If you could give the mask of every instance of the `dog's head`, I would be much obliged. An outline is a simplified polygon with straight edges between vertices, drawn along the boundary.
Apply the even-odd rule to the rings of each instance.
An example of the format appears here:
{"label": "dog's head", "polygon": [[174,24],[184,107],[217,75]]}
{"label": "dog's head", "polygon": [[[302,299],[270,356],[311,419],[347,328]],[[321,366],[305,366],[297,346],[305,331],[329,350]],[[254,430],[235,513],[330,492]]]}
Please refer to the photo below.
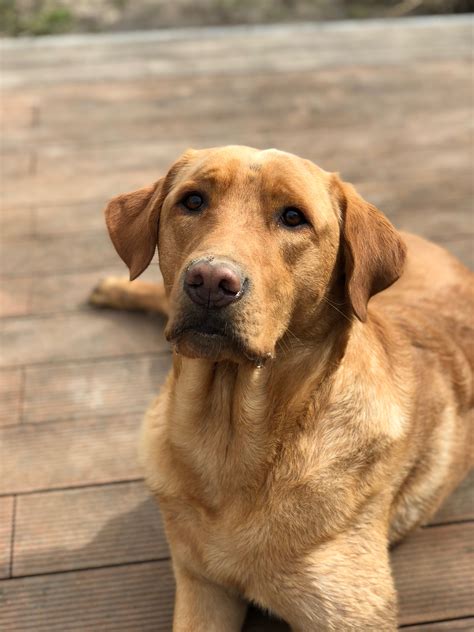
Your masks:
{"label": "dog's head", "polygon": [[[279,342],[287,335],[303,340],[311,338],[329,308],[365,321],[369,297],[389,286],[400,276],[406,250],[398,234],[382,213],[362,199],[351,186],[342,182],[337,175],[325,172],[309,161],[284,152],[232,146],[221,148],[187,152],[171,167],[168,174],[149,187],[114,198],[106,208],[107,226],[116,249],[129,268],[133,280],[149,265],[158,244],[160,266],[170,302],[170,316],[166,331],[167,336],[182,354],[192,357],[261,362],[274,355]],[[329,298],[333,295],[343,299],[337,306]]]}

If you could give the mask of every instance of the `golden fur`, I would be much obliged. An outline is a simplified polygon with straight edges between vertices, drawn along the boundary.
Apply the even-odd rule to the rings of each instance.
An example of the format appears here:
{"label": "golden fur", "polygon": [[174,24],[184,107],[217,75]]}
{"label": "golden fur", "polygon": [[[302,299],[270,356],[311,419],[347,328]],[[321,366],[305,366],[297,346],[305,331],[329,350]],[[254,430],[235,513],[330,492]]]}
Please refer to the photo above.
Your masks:
{"label": "golden fur", "polygon": [[[230,147],[186,152],[165,177],[147,189],[114,198],[105,212],[113,243],[135,278],[151,262],[157,243],[165,287],[108,279],[98,287],[92,299],[98,304],[169,311],[167,334],[174,346],[173,368],[160,394],[147,413],[140,441],[147,481],[161,505],[177,583],[174,632],[238,632],[249,600],[285,619],[295,632],[396,630],[396,601],[387,548],[429,517],[464,476],[471,462],[471,445],[473,337],[470,322],[474,305],[471,273],[440,247],[408,234],[400,235],[383,215],[334,174],[327,173],[306,160],[282,152]],[[251,282],[247,296],[224,312],[235,337],[204,336],[182,328],[192,307],[182,288],[183,271],[195,258],[217,256],[239,263]],[[284,206],[302,208],[310,224],[294,230],[282,226],[277,217]],[[208,200],[203,213],[187,214],[180,203],[184,191],[200,191]]]}

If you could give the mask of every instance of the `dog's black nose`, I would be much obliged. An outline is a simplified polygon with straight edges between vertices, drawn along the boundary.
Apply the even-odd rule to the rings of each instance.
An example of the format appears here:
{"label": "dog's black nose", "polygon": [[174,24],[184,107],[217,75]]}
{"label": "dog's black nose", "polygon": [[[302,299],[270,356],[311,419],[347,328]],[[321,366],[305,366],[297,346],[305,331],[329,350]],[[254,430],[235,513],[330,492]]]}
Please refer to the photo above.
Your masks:
{"label": "dog's black nose", "polygon": [[244,282],[242,273],[235,265],[224,260],[212,259],[201,259],[192,263],[186,271],[184,279],[184,288],[188,295],[196,304],[210,308],[223,308],[242,296],[244,289]]}

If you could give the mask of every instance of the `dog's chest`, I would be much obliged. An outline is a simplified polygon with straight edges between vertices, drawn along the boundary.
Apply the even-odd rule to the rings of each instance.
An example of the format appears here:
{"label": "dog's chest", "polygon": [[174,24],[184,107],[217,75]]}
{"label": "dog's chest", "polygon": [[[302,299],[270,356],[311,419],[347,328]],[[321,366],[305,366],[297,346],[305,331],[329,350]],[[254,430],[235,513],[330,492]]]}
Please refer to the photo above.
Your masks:
{"label": "dog's chest", "polygon": [[[256,600],[263,586],[275,583],[274,579],[304,558],[321,537],[328,537],[328,526],[331,522],[330,529],[338,528],[337,521],[328,520],[327,512],[341,516],[345,512],[338,512],[317,483],[317,474],[310,483],[294,474],[292,480],[292,486],[288,486],[287,473],[278,478],[278,473],[271,471],[272,483],[248,490],[243,486],[239,488],[238,472],[234,474],[234,485],[223,494],[218,483],[209,495],[206,485],[194,487],[192,497],[189,496],[189,486],[184,485],[175,497],[167,499],[162,505],[167,522],[167,530],[174,553],[178,552],[183,564],[200,576],[205,576],[211,581],[235,590],[249,598]],[[336,503],[341,501],[336,490],[326,490]],[[215,480],[220,479],[216,471]]]}
{"label": "dog's chest", "polygon": [[160,499],[173,554],[186,567],[216,583],[228,586],[252,598],[263,584],[306,556],[319,541],[329,538],[347,525],[356,511],[358,494],[353,492],[352,479],[356,471],[359,479],[362,465],[366,465],[365,453],[352,441],[350,433],[342,433],[335,451],[334,424],[320,419],[318,436],[304,432],[285,440],[281,436],[275,437],[272,420],[257,408],[253,415],[225,416],[224,407],[212,407],[213,415],[201,416],[195,400],[181,387],[172,409],[162,409],[166,421],[160,425],[160,432],[149,433],[148,440],[158,447],[150,452],[151,483]]}
{"label": "dog's chest", "polygon": [[282,539],[282,532],[272,519],[258,511],[253,511],[239,498],[234,503],[225,507],[220,507],[210,515],[189,507],[185,507],[179,502],[174,506],[171,520],[168,524],[168,532],[171,536],[174,552],[179,551],[179,555],[186,566],[200,576],[204,576],[211,581],[235,590],[251,599],[256,598],[259,586],[268,583],[283,566],[288,546]]}

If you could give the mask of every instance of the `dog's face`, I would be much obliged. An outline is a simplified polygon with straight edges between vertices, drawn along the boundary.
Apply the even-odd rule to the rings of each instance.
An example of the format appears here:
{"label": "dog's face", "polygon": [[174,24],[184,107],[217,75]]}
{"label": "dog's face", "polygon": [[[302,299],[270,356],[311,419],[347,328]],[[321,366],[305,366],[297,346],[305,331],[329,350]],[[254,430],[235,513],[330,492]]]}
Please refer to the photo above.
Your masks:
{"label": "dog's face", "polygon": [[224,148],[194,153],[176,175],[171,189],[162,204],[158,244],[161,270],[170,298],[171,311],[167,334],[183,354],[219,357],[241,355],[259,361],[274,354],[276,343],[289,328],[293,331],[298,311],[314,309],[321,300],[335,264],[339,234],[338,216],[329,194],[329,175],[299,158],[273,150],[261,152],[245,148]]}
{"label": "dog's face", "polygon": [[[260,151],[245,147],[225,147],[214,149],[187,152],[175,163],[166,176],[151,187],[113,199],[106,211],[107,222],[114,244],[135,278],[149,264],[158,243],[160,265],[170,302],[170,315],[166,333],[180,353],[192,357],[260,362],[275,355],[278,342],[288,335],[304,340],[309,339],[329,306],[328,295],[335,284],[345,284],[348,305],[362,321],[370,295],[391,284],[400,274],[404,251],[396,232],[380,213],[368,205],[337,177],[296,156],[274,150]],[[375,256],[371,248],[385,248]]]}

